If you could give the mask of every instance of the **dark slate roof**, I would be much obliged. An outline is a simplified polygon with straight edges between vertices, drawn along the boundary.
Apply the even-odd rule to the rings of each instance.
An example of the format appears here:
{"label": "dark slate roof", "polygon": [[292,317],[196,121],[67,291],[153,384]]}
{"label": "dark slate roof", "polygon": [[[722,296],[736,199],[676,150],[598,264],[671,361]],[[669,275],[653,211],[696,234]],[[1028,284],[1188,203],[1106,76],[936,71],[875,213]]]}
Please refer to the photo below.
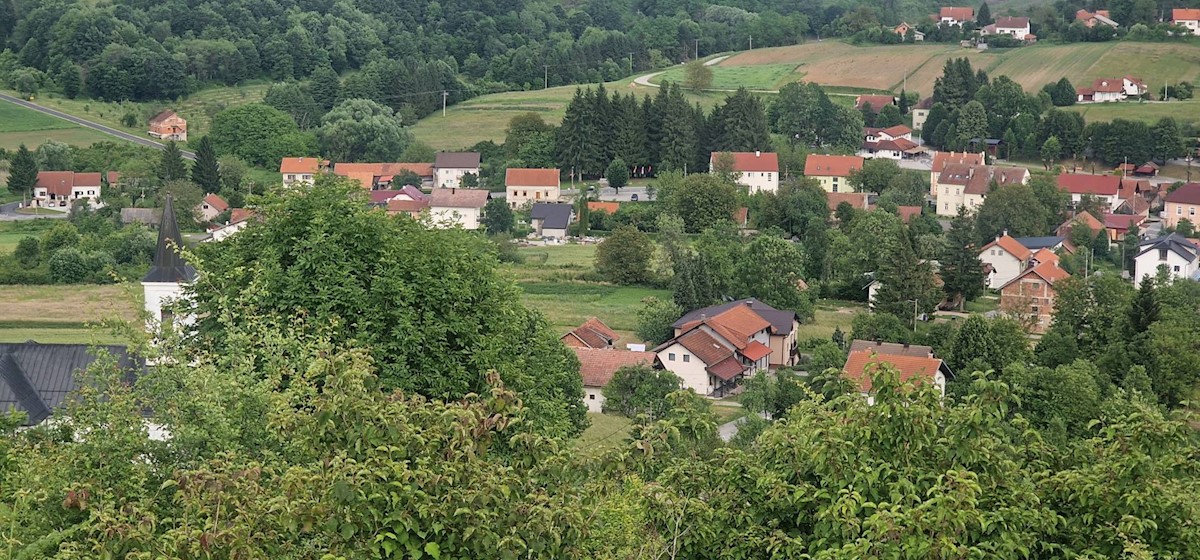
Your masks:
{"label": "dark slate roof", "polygon": [[157,245],[152,266],[142,282],[185,283],[191,283],[197,276],[195,269],[182,258],[178,251],[183,248],[182,239],[175,219],[172,197],[168,194],[163,211],[163,218],[160,225]]}
{"label": "dark slate roof", "polygon": [[1182,236],[1176,233],[1172,233],[1168,235],[1144,241],[1139,244],[1138,257],[1150,251],[1167,249],[1178,254],[1188,262],[1195,260],[1200,249],[1195,245]]}
{"label": "dark slate roof", "polygon": [[688,323],[699,320],[702,316],[713,317],[727,311],[735,306],[749,303],[750,309],[771,325],[771,334],[786,335],[792,331],[794,321],[797,316],[794,311],[779,310],[753,298],[744,299],[694,310],[686,314],[673,324],[673,328],[679,328]]}
{"label": "dark slate roof", "polygon": [[0,343],[0,413],[15,409],[28,413],[26,425],[36,425],[51,415],[54,410],[62,405],[68,394],[76,389],[75,372],[87,368],[96,358],[91,349],[104,351],[116,357],[120,368],[127,371],[127,380],[132,382],[136,373],[144,368],[144,361],[130,357],[124,346],[105,346],[91,347],[81,344],[42,344],[30,341],[23,343]]}
{"label": "dark slate roof", "polygon": [[1035,251],[1042,248],[1053,248],[1064,242],[1065,237],[1059,236],[1047,236],[1045,237],[1031,237],[1013,238],[1020,244],[1031,251]]}
{"label": "dark slate roof", "polygon": [[481,155],[479,152],[438,152],[435,157],[434,167],[440,169],[460,168],[471,169],[480,167]]}
{"label": "dark slate roof", "polygon": [[569,225],[573,210],[573,206],[569,204],[559,203],[535,203],[531,209],[531,219],[536,220],[542,220],[542,227],[545,229],[566,229]]}

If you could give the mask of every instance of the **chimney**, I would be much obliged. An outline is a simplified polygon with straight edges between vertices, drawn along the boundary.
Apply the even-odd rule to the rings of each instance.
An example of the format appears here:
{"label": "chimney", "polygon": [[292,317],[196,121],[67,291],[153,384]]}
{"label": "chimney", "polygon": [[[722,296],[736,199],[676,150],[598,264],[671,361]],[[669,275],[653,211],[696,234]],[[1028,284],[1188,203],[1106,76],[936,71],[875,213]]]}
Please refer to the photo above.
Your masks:
{"label": "chimney", "polygon": [[757,150],[756,149],[755,154],[756,158],[761,156],[761,151]]}
{"label": "chimney", "polygon": [[1002,236],[1006,237],[1008,236],[1008,232],[1007,229],[1004,229],[1002,233]]}
{"label": "chimney", "polygon": [[706,313],[702,313],[701,316],[701,321],[703,321],[707,319],[707,315]]}
{"label": "chimney", "polygon": [[452,195],[456,193],[456,187],[452,187],[451,189]]}

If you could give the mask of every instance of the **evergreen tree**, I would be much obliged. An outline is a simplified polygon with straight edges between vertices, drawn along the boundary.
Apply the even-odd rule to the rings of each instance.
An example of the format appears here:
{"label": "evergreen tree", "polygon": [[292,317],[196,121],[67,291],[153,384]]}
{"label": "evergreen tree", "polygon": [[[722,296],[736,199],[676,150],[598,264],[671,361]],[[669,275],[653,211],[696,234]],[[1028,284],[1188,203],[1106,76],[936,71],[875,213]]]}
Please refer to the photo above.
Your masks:
{"label": "evergreen tree", "polygon": [[875,120],[874,125],[879,128],[886,128],[902,124],[903,120],[900,109],[895,105],[885,105],[880,111]]}
{"label": "evergreen tree", "polygon": [[973,141],[978,141],[981,145],[973,147],[972,151],[982,151],[984,139],[988,137],[988,122],[986,110],[981,102],[972,100],[961,109],[955,124],[957,130],[958,146],[971,146]]}
{"label": "evergreen tree", "polygon": [[714,142],[710,147],[712,151],[750,152],[770,149],[770,134],[765,109],[761,100],[748,92],[745,88],[739,88],[735,94],[726,98],[725,104],[713,110]]}
{"label": "evergreen tree", "polygon": [[978,29],[994,23],[993,19],[990,13],[990,7],[986,1],[981,4],[981,6],[976,15],[976,22]]}
{"label": "evergreen tree", "polygon": [[964,207],[960,206],[957,214],[951,221],[951,225],[946,237],[945,248],[940,258],[940,274],[943,281],[943,290],[948,298],[958,300],[960,311],[964,308],[965,302],[976,298],[982,293],[985,279],[983,265],[978,256],[979,252],[976,242],[977,236],[974,219]]}
{"label": "evergreen tree", "polygon": [[615,122],[616,112],[605,88],[601,82],[591,94],[590,129],[594,138],[592,152],[590,152],[586,166],[587,176],[598,177],[603,173],[607,164],[615,157],[616,127],[612,124]]}
{"label": "evergreen tree", "polygon": [[1152,324],[1159,320],[1161,312],[1161,307],[1157,297],[1154,277],[1146,276],[1141,280],[1138,290],[1134,296],[1131,304],[1128,324],[1129,328],[1128,336],[1131,338],[1148,332]]}
{"label": "evergreen tree", "polygon": [[721,295],[713,283],[712,266],[705,254],[699,254],[686,254],[678,257],[674,267],[675,271],[672,281],[673,299],[676,305],[685,310],[697,309],[711,305],[719,301]]}
{"label": "evergreen tree", "polygon": [[1176,119],[1169,117],[1163,117],[1156,122],[1152,129],[1154,141],[1154,157],[1164,161],[1180,157],[1186,153],[1180,128]]}
{"label": "evergreen tree", "polygon": [[1006,130],[1002,138],[1002,146],[1005,159],[1011,159],[1013,152],[1013,150],[1017,148],[1017,143],[1016,136],[1011,128]]}
{"label": "evergreen tree", "polygon": [[630,95],[616,98],[613,114],[614,121],[613,125],[616,129],[614,152],[616,159],[621,159],[629,166],[637,167],[649,164],[647,143],[646,126],[642,109],[634,95]]}
{"label": "evergreen tree", "polygon": [[556,143],[559,165],[570,173],[572,177],[582,176],[582,172],[593,152],[593,139],[588,120],[590,116],[588,97],[582,89],[577,88],[572,100],[568,105],[560,127],[557,132]]}
{"label": "evergreen tree", "polygon": [[1069,106],[1075,104],[1077,100],[1077,91],[1067,78],[1063,76],[1055,85],[1052,103],[1056,106]]}
{"label": "evergreen tree", "polygon": [[341,95],[341,84],[338,75],[330,65],[324,65],[316,68],[311,76],[311,81],[308,89],[315,102],[322,108],[327,111],[338,102]]}
{"label": "evergreen tree", "polygon": [[164,182],[182,179],[186,179],[188,175],[188,170],[181,153],[177,145],[174,141],[168,141],[161,154],[158,169],[158,176]]}
{"label": "evergreen tree", "polygon": [[75,99],[82,89],[81,71],[80,67],[73,63],[66,63],[61,67],[58,79],[58,84],[62,90],[63,95],[69,99]]}
{"label": "evergreen tree", "polygon": [[32,190],[37,181],[38,167],[36,156],[22,143],[12,159],[7,185],[9,190],[14,194],[32,194]]}
{"label": "evergreen tree", "polygon": [[698,151],[698,139],[695,124],[695,115],[684,98],[681,90],[673,87],[663,109],[662,134],[660,145],[661,157],[659,167],[666,170],[679,171],[688,170],[692,172],[700,171],[693,165]]}
{"label": "evergreen tree", "polygon": [[646,152],[647,164],[656,168],[662,160],[662,150],[661,145],[663,134],[664,114],[667,104],[667,97],[672,86],[670,82],[662,84],[654,99],[648,95],[644,97],[642,104],[642,116],[646,133]]}
{"label": "evergreen tree", "polygon": [[218,160],[211,139],[207,136],[203,136],[197,145],[196,160],[192,165],[191,176],[192,182],[201,187],[205,193],[214,193],[219,192],[221,185]]}
{"label": "evergreen tree", "polygon": [[921,131],[921,136],[925,143],[934,145],[936,147],[941,147],[941,143],[935,141],[935,133],[939,126],[948,121],[951,116],[944,103],[935,103],[931,108]]}
{"label": "evergreen tree", "polygon": [[[929,263],[919,261],[907,235],[902,235],[891,242],[879,264],[875,279],[881,282],[875,300],[875,309],[880,312],[891,314],[907,322],[913,319],[914,308],[917,313],[926,313],[934,311],[940,296],[935,287],[933,273]],[[913,299],[918,303],[914,306]]]}
{"label": "evergreen tree", "polygon": [[909,113],[911,107],[910,101],[905,90],[903,88],[899,96],[899,110],[902,115]]}
{"label": "evergreen tree", "polygon": [[578,235],[582,237],[588,236],[590,232],[590,209],[588,206],[588,195],[587,190],[588,188],[586,184],[581,183],[579,187],[579,192],[576,198],[576,213],[578,221]]}

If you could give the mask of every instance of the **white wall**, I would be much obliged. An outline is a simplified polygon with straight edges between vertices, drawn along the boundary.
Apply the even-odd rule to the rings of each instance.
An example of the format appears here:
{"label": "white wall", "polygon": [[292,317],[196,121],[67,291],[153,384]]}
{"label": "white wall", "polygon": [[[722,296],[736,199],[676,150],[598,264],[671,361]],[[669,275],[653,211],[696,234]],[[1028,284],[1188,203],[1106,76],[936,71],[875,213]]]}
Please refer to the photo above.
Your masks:
{"label": "white wall", "polygon": [[778,173],[774,172],[742,172],[737,183],[748,188],[750,195],[761,191],[768,192],[776,192],[778,189]]}
{"label": "white wall", "polygon": [[[558,186],[551,187],[539,186],[535,187],[517,186],[508,186],[506,189],[506,200],[511,208],[517,209],[527,201],[538,202],[556,202],[560,200],[561,196],[561,188]],[[537,193],[542,193],[539,197]]]}
{"label": "white wall", "polygon": [[460,225],[463,229],[474,230],[479,228],[480,209],[470,208],[430,207],[430,216],[432,221],[435,226],[452,225],[456,224]]}
{"label": "white wall", "polygon": [[596,413],[600,413],[606,399],[602,393],[602,389],[597,387],[584,387],[584,388],[585,393],[584,398],[584,402],[589,412]]}
{"label": "white wall", "polygon": [[1008,252],[998,246],[993,246],[981,252],[980,257],[981,262],[992,265],[993,271],[989,278],[988,288],[998,289],[1021,273],[1024,263]]}
{"label": "white wall", "polygon": [[[161,324],[163,308],[183,297],[184,289],[182,285],[175,283],[153,282],[143,282],[144,305],[149,317],[147,328],[150,332],[157,332]],[[194,321],[194,317],[175,317],[176,325],[191,325]]]}
{"label": "white wall", "polygon": [[1174,251],[1168,250],[1166,261],[1160,260],[1158,250],[1152,249],[1135,258],[1135,282],[1139,283],[1147,276],[1153,277],[1157,275],[1159,265],[1165,265],[1172,279],[1186,279],[1196,272],[1197,261],[1187,262],[1184,258]]}
{"label": "white wall", "polygon": [[299,184],[303,185],[312,186],[315,182],[314,174],[304,173],[300,174],[290,173],[285,173],[281,175],[284,186],[291,186]]}
{"label": "white wall", "polygon": [[[665,368],[673,373],[681,379],[683,388],[689,388],[701,395],[708,395],[715,389],[710,383],[710,377],[703,362],[680,344],[676,343],[664,349],[657,354],[659,360]],[[669,359],[674,353],[674,360]]]}
{"label": "white wall", "polygon": [[464,175],[469,172],[479,177],[479,168],[470,169],[462,168],[437,168],[435,176],[435,183],[437,187],[448,188],[461,186],[461,180]]}

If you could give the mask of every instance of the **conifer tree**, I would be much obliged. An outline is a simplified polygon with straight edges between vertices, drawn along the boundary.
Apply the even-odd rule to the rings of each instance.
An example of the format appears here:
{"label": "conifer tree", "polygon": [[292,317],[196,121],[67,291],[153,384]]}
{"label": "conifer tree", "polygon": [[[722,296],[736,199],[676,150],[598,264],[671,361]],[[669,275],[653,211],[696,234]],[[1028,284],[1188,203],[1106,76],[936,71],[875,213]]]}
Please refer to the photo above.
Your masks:
{"label": "conifer tree", "polygon": [[957,214],[951,221],[951,227],[947,234],[945,248],[940,258],[940,274],[943,281],[943,289],[947,297],[953,299],[957,298],[959,302],[959,310],[963,309],[966,301],[974,299],[982,293],[984,285],[984,276],[983,265],[979,258],[976,243],[977,236],[973,217],[969,215],[965,207],[960,207]]}
{"label": "conifer tree", "polygon": [[[892,242],[881,260],[875,277],[880,283],[875,300],[875,308],[878,312],[891,314],[907,322],[913,320],[914,313],[927,313],[933,311],[940,298],[935,286],[931,267],[928,262],[919,261],[907,235],[901,235]],[[915,307],[912,300],[916,300]]]}
{"label": "conifer tree", "polygon": [[37,180],[38,168],[36,157],[25,145],[21,144],[12,160],[7,185],[9,190],[14,194],[30,193]]}
{"label": "conifer tree", "polygon": [[986,1],[981,4],[981,6],[977,12],[976,19],[977,27],[981,28],[993,23],[993,19],[990,13],[990,7]]}
{"label": "conifer tree", "polygon": [[206,136],[199,141],[196,152],[196,160],[193,164],[191,172],[191,179],[207,193],[214,193],[219,191],[221,185],[218,160],[210,138]]}
{"label": "conifer tree", "polygon": [[557,132],[556,145],[558,152],[558,161],[561,167],[574,176],[579,176],[587,161],[591,145],[588,135],[588,122],[589,112],[587,108],[587,97],[582,89],[577,88],[572,100],[568,105],[562,122]]}
{"label": "conifer tree", "polygon": [[312,74],[309,86],[309,91],[316,103],[327,111],[337,103],[341,93],[341,84],[338,75],[330,65],[324,65],[316,68]]}
{"label": "conifer tree", "polygon": [[1157,297],[1154,278],[1150,276],[1145,276],[1140,283],[1138,290],[1134,296],[1130,310],[1129,325],[1129,333],[1130,337],[1148,332],[1151,325],[1159,320],[1161,312],[1161,307]]}
{"label": "conifer tree", "polygon": [[770,149],[770,137],[765,108],[759,98],[751,94],[744,88],[739,88],[737,92],[727,98],[724,104],[714,109],[711,121],[713,137],[712,151],[750,152]]}
{"label": "conifer tree", "polygon": [[661,160],[658,165],[665,170],[696,171],[694,160],[699,147],[694,114],[678,88],[673,88],[663,107],[662,128],[662,137],[660,143]]}
{"label": "conifer tree", "polygon": [[174,141],[169,141],[161,154],[158,171],[159,178],[163,181],[172,181],[182,179],[186,179],[188,175],[188,170],[181,153],[177,145]]}

